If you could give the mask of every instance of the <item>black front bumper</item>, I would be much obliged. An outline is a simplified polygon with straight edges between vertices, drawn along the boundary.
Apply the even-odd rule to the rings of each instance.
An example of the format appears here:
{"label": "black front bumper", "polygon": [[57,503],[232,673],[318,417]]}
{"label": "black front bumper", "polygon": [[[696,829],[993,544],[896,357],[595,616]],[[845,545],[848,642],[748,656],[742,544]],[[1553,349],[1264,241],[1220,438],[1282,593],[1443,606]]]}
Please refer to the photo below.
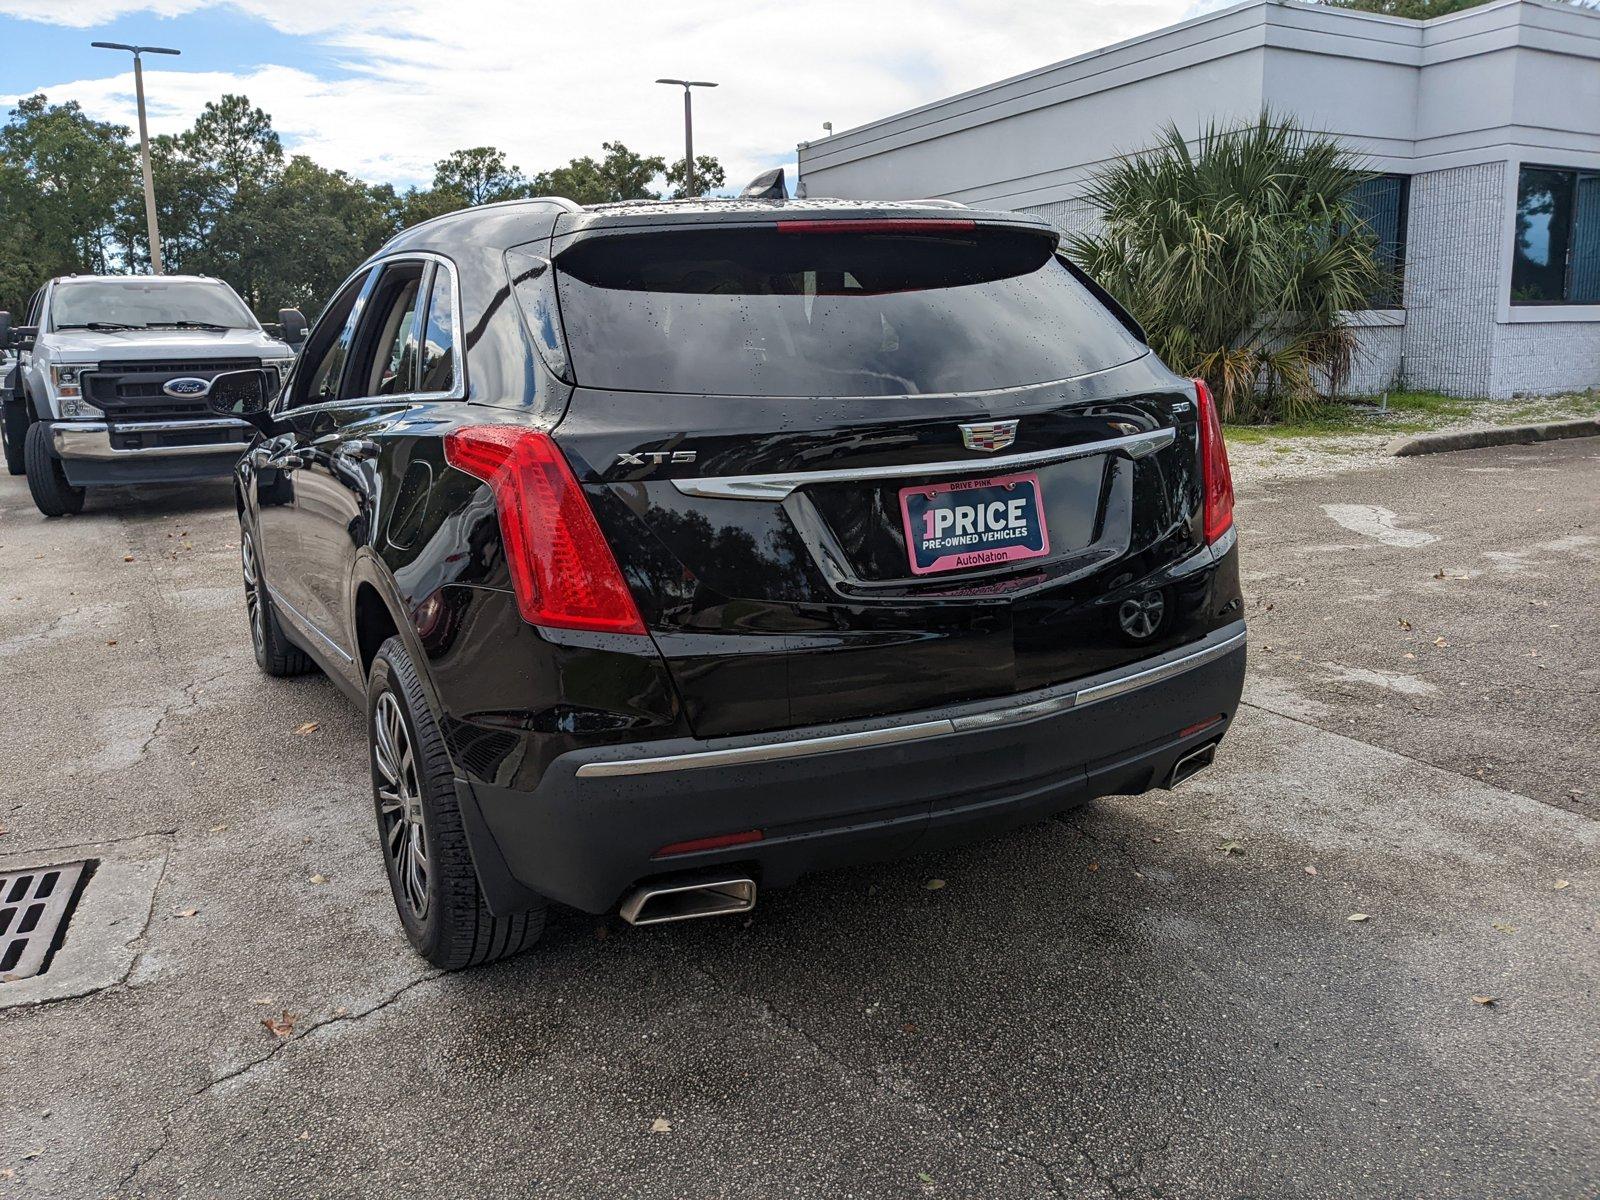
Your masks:
{"label": "black front bumper", "polygon": [[[1188,646],[1120,671],[1029,694],[864,722],[713,741],[677,739],[570,752],[557,758],[531,793],[457,781],[457,790],[478,871],[492,909],[511,912],[540,895],[591,912],[607,912],[641,879],[738,864],[766,887],[782,885],[814,869],[892,858],[1039,819],[1099,795],[1140,793],[1166,782],[1178,760],[1192,749],[1221,739],[1237,709],[1245,671],[1245,627],[1240,621]],[[711,851],[655,857],[668,844],[759,829],[761,841]]]}

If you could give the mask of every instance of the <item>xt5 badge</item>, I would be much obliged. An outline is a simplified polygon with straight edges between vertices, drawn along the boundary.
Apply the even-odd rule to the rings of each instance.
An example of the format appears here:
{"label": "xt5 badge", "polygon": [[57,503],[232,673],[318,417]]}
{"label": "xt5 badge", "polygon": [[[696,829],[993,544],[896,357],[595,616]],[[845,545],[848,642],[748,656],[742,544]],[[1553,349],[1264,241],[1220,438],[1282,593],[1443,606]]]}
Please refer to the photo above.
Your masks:
{"label": "xt5 badge", "polygon": [[674,451],[646,452],[633,453],[625,452],[618,455],[613,466],[655,467],[666,463],[677,464],[693,463],[696,459],[696,452],[692,450],[678,450]]}

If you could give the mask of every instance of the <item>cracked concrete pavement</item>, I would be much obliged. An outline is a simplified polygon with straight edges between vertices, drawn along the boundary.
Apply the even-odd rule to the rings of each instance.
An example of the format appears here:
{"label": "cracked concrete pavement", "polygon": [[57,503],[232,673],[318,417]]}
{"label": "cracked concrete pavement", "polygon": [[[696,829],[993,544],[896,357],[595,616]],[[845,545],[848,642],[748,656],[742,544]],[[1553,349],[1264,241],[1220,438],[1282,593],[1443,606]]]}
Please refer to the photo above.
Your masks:
{"label": "cracked concrete pavement", "polygon": [[[1245,485],[1240,515],[1254,635],[1248,701],[1216,767],[1171,793],[1118,799],[960,851],[813,878],[764,898],[753,918],[638,931],[612,920],[559,912],[536,951],[488,969],[440,976],[409,953],[393,915],[372,828],[359,715],[322,679],[272,681],[256,674],[242,620],[232,506],[226,487],[93,494],[83,517],[45,523],[17,479],[0,479],[0,687],[8,720],[0,777],[0,853],[9,861],[156,836],[168,850],[145,928],[129,928],[127,973],[84,996],[0,1011],[0,1197],[688,1196],[1573,1196],[1600,1188],[1600,1018],[1597,1014],[1595,779],[1600,446],[1593,440],[1427,458],[1324,479]],[[1377,506],[1382,527],[1436,534],[1395,544],[1336,523],[1322,506]]]}

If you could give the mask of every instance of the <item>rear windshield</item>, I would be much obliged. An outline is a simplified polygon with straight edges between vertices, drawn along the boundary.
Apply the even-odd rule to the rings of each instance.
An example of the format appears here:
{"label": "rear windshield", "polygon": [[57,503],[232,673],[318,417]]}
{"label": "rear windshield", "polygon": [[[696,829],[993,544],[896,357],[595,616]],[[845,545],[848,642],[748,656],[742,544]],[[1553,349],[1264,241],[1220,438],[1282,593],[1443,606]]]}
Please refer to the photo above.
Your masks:
{"label": "rear windshield", "polygon": [[58,330],[100,324],[118,324],[135,328],[161,327],[212,326],[233,329],[254,329],[256,322],[237,295],[223,283],[207,281],[154,281],[136,283],[84,281],[68,282],[56,286],[51,308],[52,327]]}
{"label": "rear windshield", "polygon": [[561,311],[578,384],[609,389],[767,396],[882,396],[977,391],[1066,379],[1138,358],[1146,350],[1056,259],[1052,239],[1031,231],[993,227],[929,233],[813,232],[802,222],[800,230],[698,230],[595,237],[579,242],[557,259]]}

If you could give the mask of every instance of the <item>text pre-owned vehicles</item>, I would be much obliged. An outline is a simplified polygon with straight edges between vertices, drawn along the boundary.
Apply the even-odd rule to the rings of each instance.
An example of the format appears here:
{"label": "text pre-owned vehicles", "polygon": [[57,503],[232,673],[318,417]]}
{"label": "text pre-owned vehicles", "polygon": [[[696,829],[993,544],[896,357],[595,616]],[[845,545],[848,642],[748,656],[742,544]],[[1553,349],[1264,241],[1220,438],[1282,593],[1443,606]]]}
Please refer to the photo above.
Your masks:
{"label": "text pre-owned vehicles", "polygon": [[262,368],[285,375],[295,356],[287,344],[268,336],[235,291],[218,279],[190,276],[68,276],[51,280],[32,297],[22,334],[20,386],[5,414],[7,460],[14,473],[25,466],[33,501],[47,517],[81,511],[87,486],[180,481],[228,476],[251,431],[246,423],[214,414],[206,401],[211,379],[220,372]]}
{"label": "text pre-owned vehicles", "polygon": [[[748,909],[757,891],[819,866],[895,856],[1058,811],[1096,795],[1169,786],[1209,762],[1241,695],[1245,645],[1228,469],[1216,411],[1205,388],[1166,370],[1129,317],[1058,254],[1056,233],[1034,219],[927,204],[714,201],[590,207],[537,199],[449,214],[397,236],[339,290],[237,470],[246,598],[257,662],[272,675],[320,666],[367,709],[377,824],[400,916],[417,950],[444,967],[485,961],[533,942],[550,900],[643,923]],[[259,408],[259,376],[218,383],[218,409]]]}

